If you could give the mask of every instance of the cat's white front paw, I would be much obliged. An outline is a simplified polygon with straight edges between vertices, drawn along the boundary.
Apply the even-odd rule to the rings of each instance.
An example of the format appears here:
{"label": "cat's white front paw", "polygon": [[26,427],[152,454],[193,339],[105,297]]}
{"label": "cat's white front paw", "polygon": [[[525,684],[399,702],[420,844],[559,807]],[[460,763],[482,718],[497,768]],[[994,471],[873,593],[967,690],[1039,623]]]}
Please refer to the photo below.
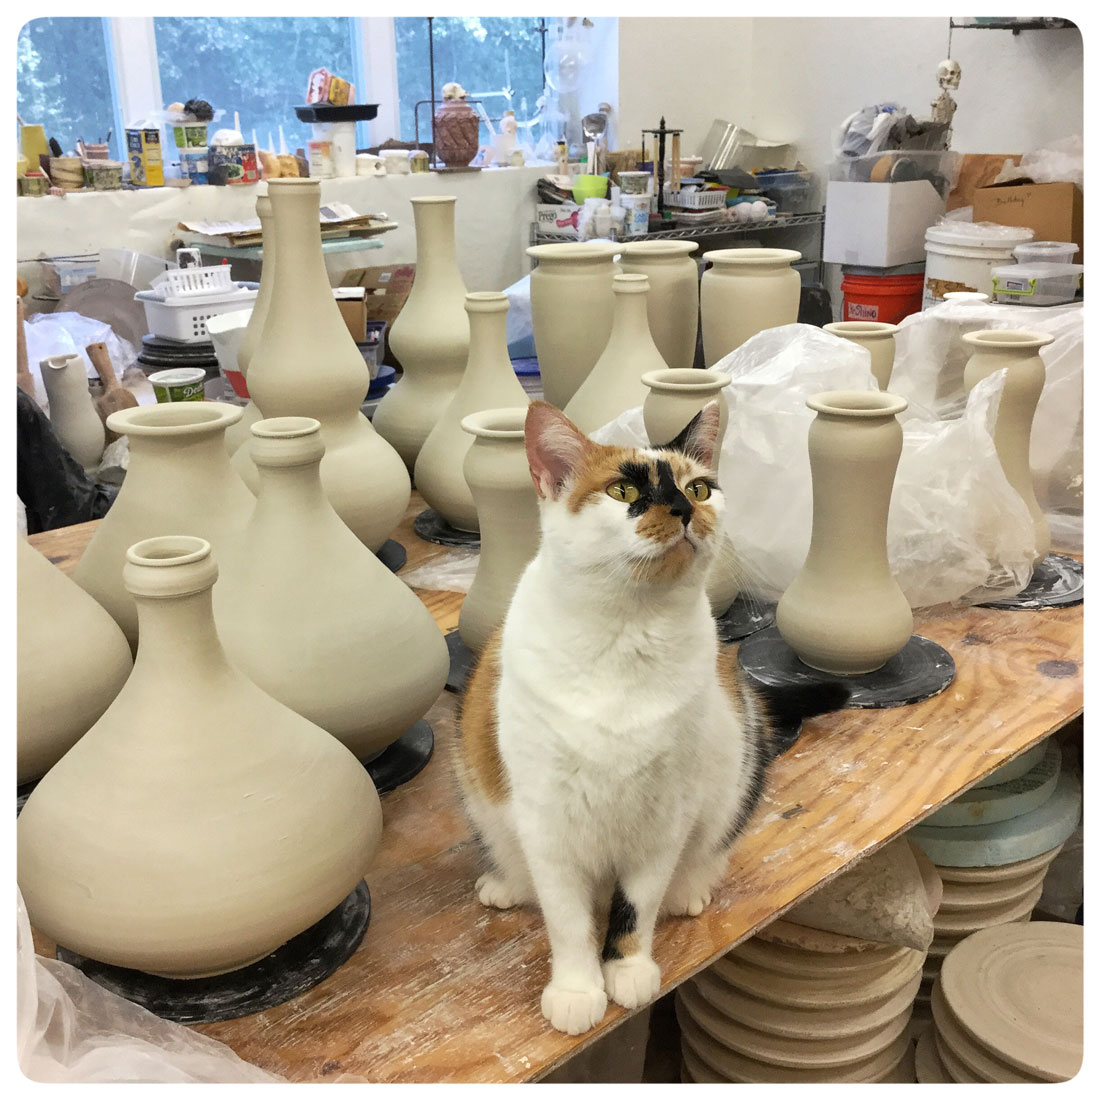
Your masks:
{"label": "cat's white front paw", "polygon": [[656,997],[660,986],[660,969],[651,957],[640,955],[632,955],[625,958],[610,960],[602,964],[607,995],[616,1003],[629,1010],[648,1003]]}
{"label": "cat's white front paw", "polygon": [[666,898],[664,908],[667,913],[674,916],[697,916],[712,902],[712,893],[707,889],[700,890],[672,890]]}
{"label": "cat's white front paw", "polygon": [[578,1035],[592,1029],[604,1016],[607,1006],[607,996],[604,990],[595,985],[580,987],[569,987],[553,981],[543,989],[541,1001],[542,1013],[555,1029],[573,1035]]}
{"label": "cat's white front paw", "polygon": [[485,873],[478,878],[476,884],[476,891],[480,902],[485,906],[505,910],[518,906],[529,900],[498,875],[491,873]]}

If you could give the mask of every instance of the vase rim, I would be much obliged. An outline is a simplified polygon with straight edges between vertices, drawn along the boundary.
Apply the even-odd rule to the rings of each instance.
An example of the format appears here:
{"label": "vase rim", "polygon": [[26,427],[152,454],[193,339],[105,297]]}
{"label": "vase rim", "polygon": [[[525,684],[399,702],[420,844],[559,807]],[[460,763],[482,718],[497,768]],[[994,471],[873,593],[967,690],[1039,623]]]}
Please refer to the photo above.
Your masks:
{"label": "vase rim", "polygon": [[218,577],[218,569],[209,541],[197,536],[177,534],[157,536],[139,541],[127,549],[123,577],[126,589],[134,595],[155,598],[173,598],[196,594],[210,588]]}
{"label": "vase rim", "polygon": [[[305,177],[280,177],[267,180],[268,192],[266,197],[270,199],[273,193],[277,193],[281,191],[289,192],[296,189],[302,191],[309,190],[320,191],[320,179]],[[260,198],[265,196],[257,196]]]}
{"label": "vase rim", "polygon": [[253,312],[253,308],[248,308],[224,313],[208,318],[206,322],[207,331],[214,335],[221,335],[232,330],[245,328]]}
{"label": "vase rim", "polygon": [[510,306],[509,298],[504,292],[476,291],[466,293],[464,306],[467,311],[488,313],[499,312],[506,312]]}
{"label": "vase rim", "polygon": [[858,335],[871,338],[892,336],[898,331],[898,325],[885,322],[851,320],[850,321],[832,322],[822,326],[824,330],[841,337],[847,337],[851,335]]}
{"label": "vase rim", "polygon": [[256,436],[267,439],[277,439],[296,438],[312,435],[320,432],[321,426],[320,421],[310,417],[287,416],[283,417],[267,418],[253,423],[250,428],[251,433]]}
{"label": "vase rim", "polygon": [[613,292],[617,294],[646,294],[649,289],[649,276],[642,273],[618,273],[613,276]]}
{"label": "vase rim", "polygon": [[461,426],[464,431],[479,438],[503,440],[512,440],[523,439],[525,435],[525,422],[529,407],[507,407],[484,410],[467,415],[461,421]]}
{"label": "vase rim", "polygon": [[1011,329],[986,329],[963,334],[962,339],[967,343],[975,347],[1011,348],[1023,350],[1036,349],[1050,344],[1055,338],[1053,334],[1027,330]]}
{"label": "vase rim", "polygon": [[543,261],[572,260],[597,262],[610,261],[615,253],[621,251],[621,246],[602,244],[595,242],[566,242],[531,246],[526,249],[527,256]]}
{"label": "vase rim", "polygon": [[776,248],[729,248],[714,250],[702,254],[702,260],[720,264],[755,266],[763,266],[779,264],[790,264],[802,258],[802,253],[795,250]]}
{"label": "vase rim", "polygon": [[908,401],[899,395],[880,390],[837,390],[818,393],[806,398],[806,405],[816,413],[855,419],[870,419],[896,416],[908,408]]}
{"label": "vase rim", "polygon": [[107,417],[107,427],[119,434],[154,437],[193,436],[211,434],[222,431],[242,418],[245,408],[220,402],[203,401],[199,402],[180,402],[141,406],[116,411]]}
{"label": "vase rim", "polygon": [[450,204],[455,204],[457,200],[457,196],[449,195],[428,195],[426,196],[412,196],[409,201],[415,205]]}
{"label": "vase rim", "polygon": [[61,371],[67,368],[73,360],[79,361],[81,357],[76,352],[71,353],[63,353],[45,358],[41,360],[40,366],[48,367],[53,371]]}
{"label": "vase rim", "polygon": [[732,376],[712,369],[684,368],[667,368],[644,373],[641,378],[642,383],[656,391],[682,393],[701,393],[723,388],[732,382]]}
{"label": "vase rim", "polygon": [[641,256],[663,258],[670,258],[676,256],[686,256],[697,250],[699,246],[697,242],[683,241],[665,241],[647,241],[625,242],[621,244],[621,251],[626,256]]}

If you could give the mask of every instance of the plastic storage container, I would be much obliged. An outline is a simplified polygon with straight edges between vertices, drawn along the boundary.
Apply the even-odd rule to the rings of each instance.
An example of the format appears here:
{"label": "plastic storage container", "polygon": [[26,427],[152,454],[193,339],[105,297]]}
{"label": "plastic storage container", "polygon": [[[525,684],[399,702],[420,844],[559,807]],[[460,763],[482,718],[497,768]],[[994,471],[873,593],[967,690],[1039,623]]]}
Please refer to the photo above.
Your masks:
{"label": "plastic storage container", "polygon": [[994,297],[995,302],[1019,305],[1049,306],[1070,302],[1074,299],[1085,266],[1059,262],[1034,263],[1023,263],[992,269]]}
{"label": "plastic storage container", "polygon": [[1021,264],[1040,263],[1067,264],[1071,263],[1073,257],[1078,251],[1078,246],[1072,242],[1040,241],[1032,241],[1024,244],[1017,245],[1013,251],[1016,259]]}
{"label": "plastic storage container", "polygon": [[956,182],[961,158],[959,154],[941,150],[929,151],[889,150],[856,157],[842,157],[833,161],[830,167],[830,179],[835,181],[891,183],[928,179],[941,197],[945,199]]}
{"label": "plastic storage container", "polygon": [[949,291],[977,291],[993,295],[992,270],[1015,262],[1013,251],[1018,245],[1029,242],[1034,237],[1034,231],[1028,228],[1010,227],[991,223],[945,222],[928,228],[925,235],[926,269],[922,308],[926,309],[944,300],[944,294]]}
{"label": "plastic storage container", "polygon": [[759,173],[755,175],[756,182],[763,195],[775,201],[779,213],[795,215],[815,212],[815,180],[812,172],[792,170],[775,172]]}

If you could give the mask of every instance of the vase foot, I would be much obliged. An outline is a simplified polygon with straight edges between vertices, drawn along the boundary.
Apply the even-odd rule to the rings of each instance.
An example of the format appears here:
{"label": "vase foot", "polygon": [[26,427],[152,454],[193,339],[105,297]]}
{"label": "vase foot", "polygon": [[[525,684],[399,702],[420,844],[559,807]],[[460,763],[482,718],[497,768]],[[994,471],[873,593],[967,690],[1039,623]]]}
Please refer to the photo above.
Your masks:
{"label": "vase foot", "polygon": [[424,720],[419,720],[379,755],[364,765],[380,795],[390,791],[414,778],[427,765],[434,751],[434,735],[430,724]]}
{"label": "vase foot", "polygon": [[362,881],[348,897],[322,919],[262,959],[243,968],[207,978],[178,979],[155,976],[138,970],[108,965],[58,946],[56,958],[76,967],[95,983],[165,1019],[187,1024],[222,1021],[250,1015],[284,1003],[319,984],[341,966],[357,950],[369,925],[371,906],[368,885]]}
{"label": "vase foot", "polygon": [[955,663],[948,651],[929,639],[914,634],[900,652],[875,671],[849,676],[826,673],[814,669],[802,662],[782,637],[777,627],[772,626],[758,632],[741,644],[738,653],[739,664],[750,679],[765,689],[773,691],[788,686],[808,686],[825,683],[840,683],[852,692],[844,708],[885,708],[911,704],[933,697],[945,689],[955,678]]}
{"label": "vase foot", "polygon": [[454,527],[449,523],[434,509],[428,508],[416,516],[413,523],[415,533],[424,540],[447,546],[476,548],[480,546],[480,533],[464,531]]}
{"label": "vase foot", "polygon": [[377,558],[391,571],[395,573],[403,567],[407,559],[407,552],[405,546],[393,539],[387,539],[376,553]]}
{"label": "vase foot", "polygon": [[17,786],[17,817],[21,812],[27,800],[40,780],[34,780],[21,785]]}
{"label": "vase foot", "polygon": [[466,682],[477,661],[477,656],[463,641],[457,629],[448,633],[445,637],[450,657],[450,667],[444,689],[460,695],[465,691]]}
{"label": "vase foot", "polygon": [[743,594],[739,594],[729,608],[716,619],[719,641],[725,643],[737,641],[773,624],[775,620],[775,604],[769,604]]}
{"label": "vase foot", "polygon": [[1084,602],[1083,563],[1065,555],[1050,553],[1036,568],[1028,585],[1014,596],[979,605],[983,607],[1007,610],[1043,610],[1049,608],[1072,606]]}

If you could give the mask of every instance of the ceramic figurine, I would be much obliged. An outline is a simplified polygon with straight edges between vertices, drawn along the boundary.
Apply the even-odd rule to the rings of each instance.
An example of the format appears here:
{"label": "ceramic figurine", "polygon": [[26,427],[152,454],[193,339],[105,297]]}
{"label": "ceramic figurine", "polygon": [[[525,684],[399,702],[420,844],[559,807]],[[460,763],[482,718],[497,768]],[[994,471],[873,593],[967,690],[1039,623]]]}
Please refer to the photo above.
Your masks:
{"label": "ceramic figurine", "polygon": [[478,140],[480,121],[477,113],[466,101],[467,92],[455,81],[444,85],[442,90],[443,102],[434,114],[434,141],[437,158],[449,168],[467,167],[477,154],[479,146]]}

